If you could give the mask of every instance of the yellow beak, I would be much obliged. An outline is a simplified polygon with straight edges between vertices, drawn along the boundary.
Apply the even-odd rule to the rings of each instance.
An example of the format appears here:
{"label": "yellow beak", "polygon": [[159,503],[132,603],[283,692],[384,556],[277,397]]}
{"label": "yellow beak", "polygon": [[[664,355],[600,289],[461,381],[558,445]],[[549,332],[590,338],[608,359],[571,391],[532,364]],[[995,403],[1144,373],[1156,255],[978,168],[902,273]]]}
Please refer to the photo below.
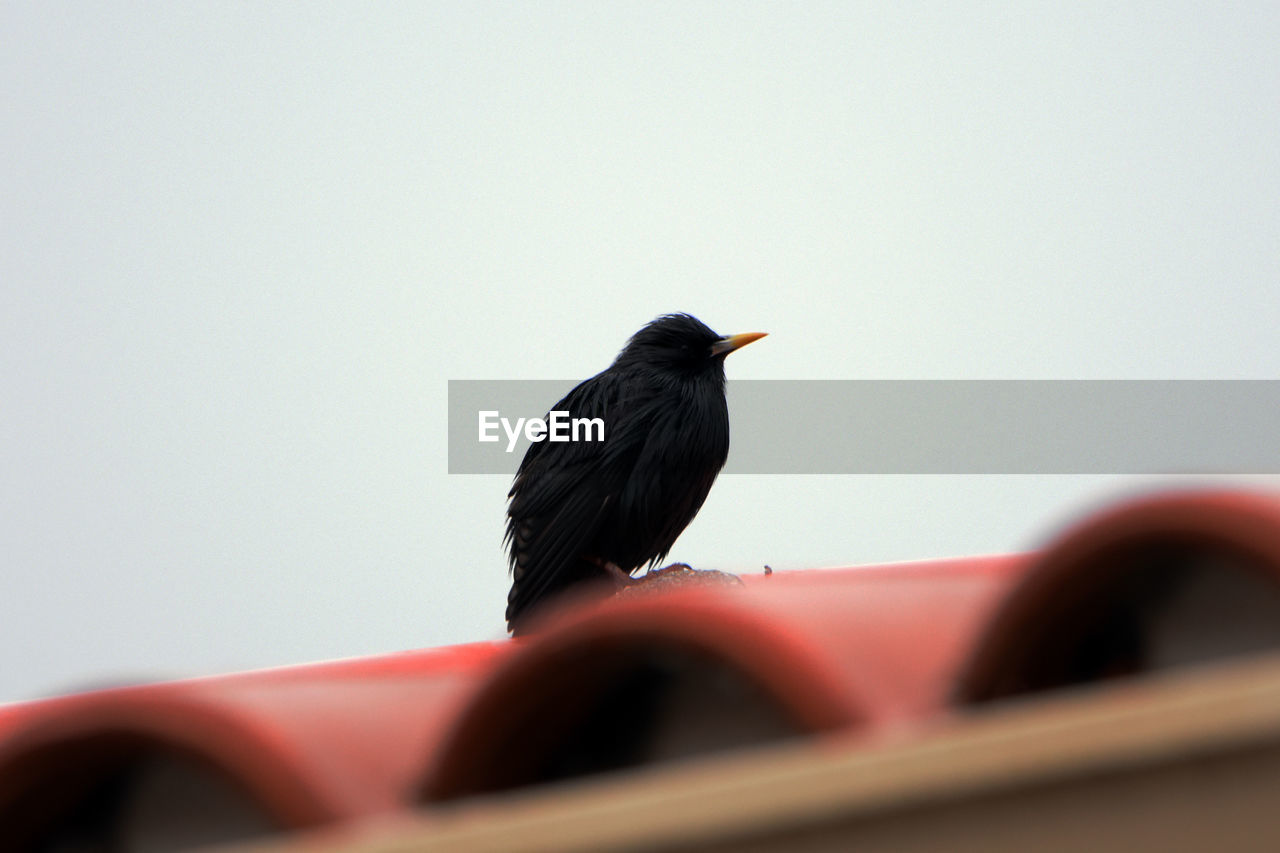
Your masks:
{"label": "yellow beak", "polygon": [[748,344],[765,337],[768,333],[754,332],[727,336],[711,345],[711,356],[717,356],[730,353]]}

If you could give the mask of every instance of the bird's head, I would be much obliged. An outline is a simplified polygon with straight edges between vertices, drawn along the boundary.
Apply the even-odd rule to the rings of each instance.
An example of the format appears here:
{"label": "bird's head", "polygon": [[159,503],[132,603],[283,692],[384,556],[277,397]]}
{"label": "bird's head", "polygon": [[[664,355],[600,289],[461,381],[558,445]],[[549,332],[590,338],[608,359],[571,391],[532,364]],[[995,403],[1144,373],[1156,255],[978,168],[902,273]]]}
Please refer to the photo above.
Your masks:
{"label": "bird's head", "polygon": [[723,362],[727,354],[762,337],[767,333],[749,333],[723,337],[690,314],[668,314],[657,318],[634,334],[615,361],[615,366],[632,366],[694,375],[707,374],[723,376]]}

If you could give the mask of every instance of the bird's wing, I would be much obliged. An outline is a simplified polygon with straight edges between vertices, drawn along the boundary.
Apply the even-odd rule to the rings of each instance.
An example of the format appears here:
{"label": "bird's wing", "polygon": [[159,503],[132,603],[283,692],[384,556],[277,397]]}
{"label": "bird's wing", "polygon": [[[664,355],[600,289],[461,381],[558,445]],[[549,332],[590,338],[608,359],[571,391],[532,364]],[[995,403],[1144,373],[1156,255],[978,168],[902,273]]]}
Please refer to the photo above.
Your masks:
{"label": "bird's wing", "polygon": [[634,453],[627,454],[610,433],[611,425],[626,421],[626,412],[632,404],[622,383],[607,371],[577,386],[552,408],[569,412],[571,417],[604,418],[605,441],[535,442],[530,445],[511,487],[505,541],[509,548],[509,563],[515,579],[509,603],[515,614],[573,578],[563,577],[585,554],[619,488],[634,462]]}
{"label": "bird's wing", "polygon": [[598,469],[602,461],[611,455],[608,449],[610,442],[609,421],[618,417],[621,385],[607,372],[581,383],[554,405],[550,411],[567,411],[575,418],[602,418],[606,425],[605,441],[531,442],[518,470],[508,496],[511,500],[509,514],[512,518],[549,516]]}

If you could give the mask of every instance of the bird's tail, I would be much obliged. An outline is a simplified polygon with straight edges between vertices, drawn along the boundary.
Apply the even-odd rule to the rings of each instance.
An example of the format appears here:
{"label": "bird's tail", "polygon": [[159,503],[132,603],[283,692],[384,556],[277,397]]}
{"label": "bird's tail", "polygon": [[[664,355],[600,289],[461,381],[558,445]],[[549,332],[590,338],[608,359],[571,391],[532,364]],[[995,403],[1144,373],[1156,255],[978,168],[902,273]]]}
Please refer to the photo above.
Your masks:
{"label": "bird's tail", "polygon": [[594,589],[598,592],[611,589],[614,583],[608,572],[591,560],[579,557],[553,571],[543,572],[538,576],[518,576],[514,578],[508,597],[505,615],[509,631],[515,636],[521,636],[527,633],[535,615],[546,606],[559,598],[567,590]]}

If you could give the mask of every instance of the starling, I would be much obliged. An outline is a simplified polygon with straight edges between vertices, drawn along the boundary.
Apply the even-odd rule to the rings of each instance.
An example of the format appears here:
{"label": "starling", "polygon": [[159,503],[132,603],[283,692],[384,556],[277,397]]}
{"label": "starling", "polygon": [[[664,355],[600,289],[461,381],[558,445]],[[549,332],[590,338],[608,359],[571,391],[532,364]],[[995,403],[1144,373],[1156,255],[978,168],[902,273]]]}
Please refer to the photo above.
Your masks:
{"label": "starling", "polygon": [[669,314],[656,319],[634,334],[609,368],[576,386],[550,410],[568,412],[571,418],[601,418],[605,424],[603,441],[531,442],[510,489],[505,539],[513,581],[506,611],[509,630],[519,635],[530,612],[567,589],[596,582],[624,583],[637,568],[663,559],[680,533],[696,515],[727,458],[730,436],[725,390],[724,356],[764,336],[761,332],[722,337],[690,314]]}

